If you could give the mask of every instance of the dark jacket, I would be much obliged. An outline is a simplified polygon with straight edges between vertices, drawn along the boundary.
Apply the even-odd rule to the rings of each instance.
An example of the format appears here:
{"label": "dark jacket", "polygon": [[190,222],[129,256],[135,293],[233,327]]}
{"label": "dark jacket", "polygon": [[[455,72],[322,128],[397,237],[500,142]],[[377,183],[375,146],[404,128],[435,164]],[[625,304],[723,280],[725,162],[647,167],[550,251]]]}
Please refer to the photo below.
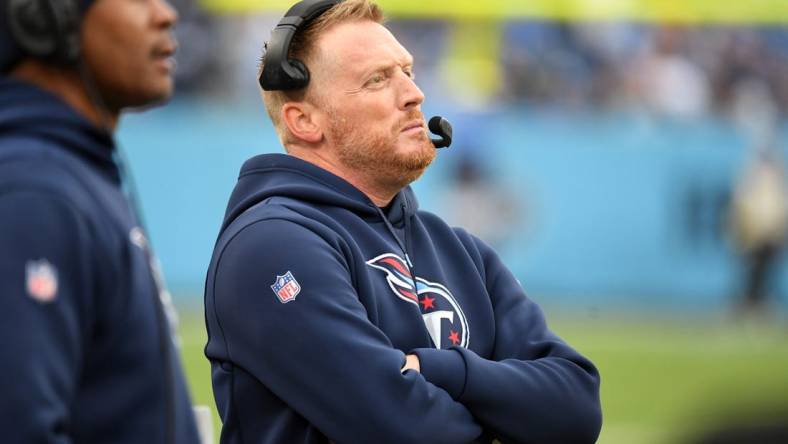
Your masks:
{"label": "dark jacket", "polygon": [[169,429],[175,436],[175,443],[194,444],[198,439],[188,395],[160,298],[167,293],[154,278],[151,253],[121,188],[112,139],[52,95],[24,83],[0,78],[0,352],[4,357],[0,369],[0,425],[4,443],[164,443]]}
{"label": "dark jacket", "polygon": [[[540,307],[527,298],[518,282],[489,247],[461,229],[452,229],[433,214],[419,210],[410,187],[401,191],[386,209],[378,209],[364,194],[339,177],[297,158],[278,154],[257,156],[246,162],[230,201],[207,277],[205,307],[209,335],[206,353],[212,363],[214,392],[224,424],[221,443],[326,443],[463,443],[496,439],[506,442],[537,443],[587,443],[595,441],[601,426],[598,372],[592,364],[547,329]],[[421,373],[400,371],[409,352],[420,358]]]}

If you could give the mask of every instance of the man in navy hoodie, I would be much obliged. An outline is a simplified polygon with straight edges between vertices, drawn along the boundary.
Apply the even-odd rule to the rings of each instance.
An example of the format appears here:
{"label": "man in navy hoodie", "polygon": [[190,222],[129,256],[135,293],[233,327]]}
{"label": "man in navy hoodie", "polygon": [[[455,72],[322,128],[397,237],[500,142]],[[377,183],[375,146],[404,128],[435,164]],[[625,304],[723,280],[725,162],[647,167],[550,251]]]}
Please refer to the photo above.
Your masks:
{"label": "man in navy hoodie", "polygon": [[436,155],[419,108],[425,98],[414,82],[413,59],[382,24],[381,10],[366,0],[341,1],[299,29],[290,47],[289,59],[301,60],[311,73],[307,87],[263,92],[264,102],[287,153],[256,156],[244,163],[226,213],[207,276],[205,305],[208,334],[206,353],[211,362],[214,393],[223,424],[221,443],[457,443],[501,441],[507,443],[588,443],[596,441],[601,425],[598,372],[593,364],[548,330],[541,309],[527,297],[516,279],[487,245],[461,228],[451,228],[433,214],[420,210],[409,184],[420,176]]}
{"label": "man in navy hoodie", "polygon": [[165,0],[1,0],[0,5],[0,233],[0,352],[4,356],[0,370],[0,440],[4,443],[195,443],[199,440],[169,321],[171,306],[142,229],[122,190],[112,134],[122,108],[147,105],[169,97],[173,88],[171,56],[176,47],[170,32],[178,16]]}

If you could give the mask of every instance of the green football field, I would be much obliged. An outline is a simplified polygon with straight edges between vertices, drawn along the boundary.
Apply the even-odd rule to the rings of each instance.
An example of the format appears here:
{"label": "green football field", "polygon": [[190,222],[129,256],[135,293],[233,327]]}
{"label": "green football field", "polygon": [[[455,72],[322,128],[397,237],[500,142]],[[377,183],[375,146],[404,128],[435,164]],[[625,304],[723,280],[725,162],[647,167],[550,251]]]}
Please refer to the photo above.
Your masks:
{"label": "green football field", "polygon": [[[650,318],[643,315],[625,315],[605,317],[573,316],[547,311],[552,329],[594,361],[602,375],[602,397],[604,420],[600,443],[689,443],[700,433],[723,424],[765,422],[777,416],[788,419],[788,323],[772,320],[690,319]],[[214,407],[210,384],[210,367],[203,354],[205,331],[201,313],[184,311],[181,318],[182,356],[195,403]],[[219,424],[217,415],[215,435],[218,442]]]}

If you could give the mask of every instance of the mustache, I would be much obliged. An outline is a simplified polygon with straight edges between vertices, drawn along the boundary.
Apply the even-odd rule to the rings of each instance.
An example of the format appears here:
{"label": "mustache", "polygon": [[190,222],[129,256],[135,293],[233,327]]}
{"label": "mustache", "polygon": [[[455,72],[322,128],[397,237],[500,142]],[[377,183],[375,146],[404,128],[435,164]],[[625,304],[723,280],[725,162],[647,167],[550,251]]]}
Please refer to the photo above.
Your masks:
{"label": "mustache", "polygon": [[395,131],[398,132],[405,126],[414,120],[418,119],[423,122],[425,122],[424,116],[422,112],[418,110],[410,110],[404,117],[397,121],[395,127]]}

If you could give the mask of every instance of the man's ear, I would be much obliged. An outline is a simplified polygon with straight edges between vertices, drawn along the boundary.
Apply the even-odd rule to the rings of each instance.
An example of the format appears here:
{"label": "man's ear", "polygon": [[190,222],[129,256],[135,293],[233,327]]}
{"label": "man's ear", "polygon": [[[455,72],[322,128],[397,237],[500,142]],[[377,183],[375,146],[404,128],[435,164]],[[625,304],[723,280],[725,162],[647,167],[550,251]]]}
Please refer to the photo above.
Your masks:
{"label": "man's ear", "polygon": [[309,143],[317,143],[321,141],[323,137],[323,131],[317,118],[317,109],[309,103],[303,102],[286,102],[282,108],[282,120],[287,126],[292,135],[299,139]]}

